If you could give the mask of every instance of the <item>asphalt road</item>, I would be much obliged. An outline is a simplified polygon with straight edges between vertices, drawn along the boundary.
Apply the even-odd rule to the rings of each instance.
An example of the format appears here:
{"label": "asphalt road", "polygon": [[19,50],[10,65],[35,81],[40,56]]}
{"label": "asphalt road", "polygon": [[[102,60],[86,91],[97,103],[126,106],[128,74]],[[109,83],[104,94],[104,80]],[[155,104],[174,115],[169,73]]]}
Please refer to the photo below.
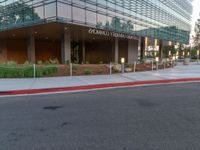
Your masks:
{"label": "asphalt road", "polygon": [[10,98],[0,98],[0,150],[200,150],[200,83],[194,83],[192,84],[162,85],[156,86],[129,88],[117,89],[97,91],[39,96],[14,97]]}

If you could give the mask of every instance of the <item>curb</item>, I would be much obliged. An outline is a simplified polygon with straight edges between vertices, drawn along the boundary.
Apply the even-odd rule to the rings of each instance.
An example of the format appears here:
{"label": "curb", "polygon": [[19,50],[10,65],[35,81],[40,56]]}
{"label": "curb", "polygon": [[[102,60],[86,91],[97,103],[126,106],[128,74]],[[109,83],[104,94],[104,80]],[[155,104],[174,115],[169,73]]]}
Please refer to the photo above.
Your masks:
{"label": "curb", "polygon": [[9,96],[26,95],[43,94],[53,93],[64,92],[82,91],[102,89],[111,88],[134,86],[152,85],[163,84],[172,83],[176,83],[191,82],[200,81],[200,78],[184,78],[180,79],[176,79],[162,80],[157,80],[139,81],[133,82],[115,83],[100,84],[92,85],[81,86],[67,87],[52,88],[40,89],[30,89],[18,90],[4,91],[0,91],[0,96]]}

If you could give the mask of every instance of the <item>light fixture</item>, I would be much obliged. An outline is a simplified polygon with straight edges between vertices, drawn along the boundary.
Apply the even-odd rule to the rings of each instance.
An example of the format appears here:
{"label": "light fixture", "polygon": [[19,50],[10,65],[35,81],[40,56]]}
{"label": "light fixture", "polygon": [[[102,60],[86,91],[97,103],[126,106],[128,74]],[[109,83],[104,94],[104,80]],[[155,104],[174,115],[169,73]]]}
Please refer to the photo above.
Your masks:
{"label": "light fixture", "polygon": [[197,50],[197,55],[199,55],[200,54],[200,50]]}
{"label": "light fixture", "polygon": [[64,30],[67,30],[69,28],[65,27]]}
{"label": "light fixture", "polygon": [[159,61],[159,57],[157,57],[155,59],[157,63]]}
{"label": "light fixture", "polygon": [[39,32],[36,31],[33,33],[37,34]]}
{"label": "light fixture", "polygon": [[171,56],[171,51],[169,51],[169,56]]}
{"label": "light fixture", "polygon": [[121,58],[121,63],[124,64],[125,62],[125,58]]}
{"label": "light fixture", "polygon": [[173,60],[176,60],[176,58],[177,57],[173,56]]}

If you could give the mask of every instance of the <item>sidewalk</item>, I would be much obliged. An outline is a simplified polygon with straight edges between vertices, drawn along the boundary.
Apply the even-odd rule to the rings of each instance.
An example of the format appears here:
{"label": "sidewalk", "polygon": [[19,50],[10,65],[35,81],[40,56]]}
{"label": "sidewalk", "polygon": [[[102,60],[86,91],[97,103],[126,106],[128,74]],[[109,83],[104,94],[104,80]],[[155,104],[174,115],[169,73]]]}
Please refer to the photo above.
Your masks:
{"label": "sidewalk", "polygon": [[[63,88],[67,88],[70,90],[69,88],[84,86],[87,86],[83,89],[87,89],[86,87],[88,87],[92,86],[95,88],[96,85],[103,85],[100,87],[111,85],[107,87],[112,87],[112,85],[114,86],[118,84],[120,86],[121,82],[125,86],[127,82],[129,86],[131,82],[133,84],[139,82],[145,84],[145,82],[149,84],[153,81],[157,83],[162,82],[160,83],[164,83],[168,80],[170,82],[175,82],[176,80],[179,82],[188,80],[189,81],[199,81],[200,79],[200,65],[194,64],[192,64],[188,66],[176,66],[175,68],[171,69],[162,70],[156,71],[141,72],[133,73],[118,74],[110,75],[86,76],[63,77],[44,78],[28,79],[0,79],[0,95],[8,95],[4,93],[7,92],[11,91],[28,90],[37,90],[39,94],[40,93],[38,89],[47,89],[62,88],[58,91],[62,91]],[[49,91],[52,92],[52,90]]]}

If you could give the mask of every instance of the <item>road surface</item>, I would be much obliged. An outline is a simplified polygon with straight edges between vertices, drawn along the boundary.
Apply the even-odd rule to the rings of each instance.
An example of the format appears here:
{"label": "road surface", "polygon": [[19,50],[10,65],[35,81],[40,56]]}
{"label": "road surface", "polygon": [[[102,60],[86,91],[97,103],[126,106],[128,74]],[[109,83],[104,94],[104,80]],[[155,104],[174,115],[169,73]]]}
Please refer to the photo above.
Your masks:
{"label": "road surface", "polygon": [[0,98],[0,150],[200,150],[200,83],[191,83],[189,84],[179,84],[129,88],[116,89],[96,91],[75,93],[33,96],[16,97],[6,98]]}

